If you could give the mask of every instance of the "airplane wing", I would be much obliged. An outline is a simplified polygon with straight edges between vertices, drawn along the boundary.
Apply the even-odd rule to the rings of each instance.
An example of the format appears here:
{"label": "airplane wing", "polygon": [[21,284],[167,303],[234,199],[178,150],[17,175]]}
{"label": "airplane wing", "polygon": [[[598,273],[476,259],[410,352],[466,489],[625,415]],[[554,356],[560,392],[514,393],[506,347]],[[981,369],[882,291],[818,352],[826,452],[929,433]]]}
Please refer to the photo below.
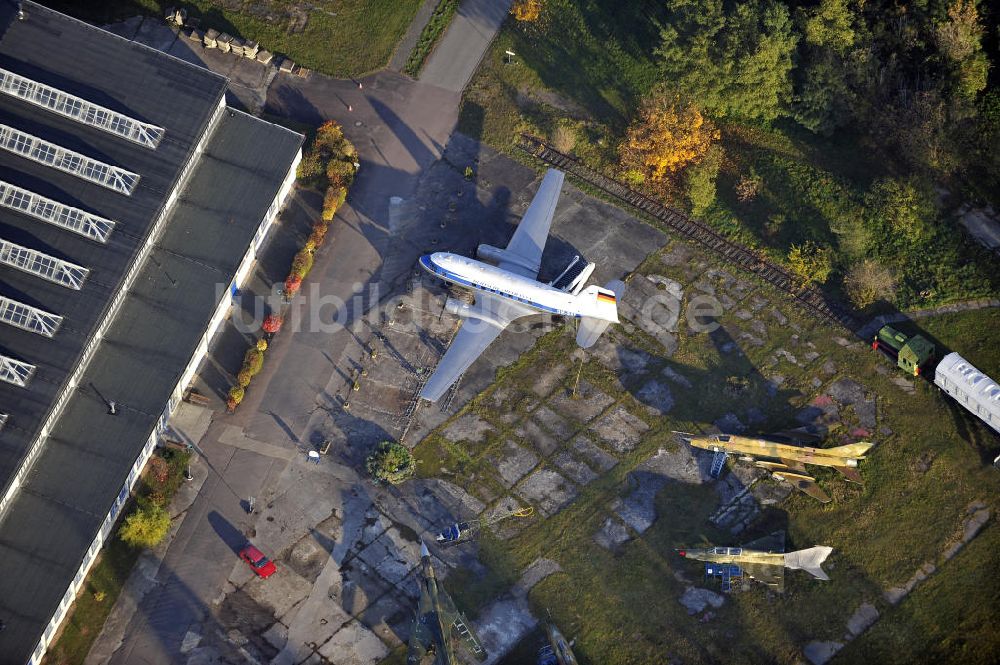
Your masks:
{"label": "airplane wing", "polygon": [[[546,173],[538,190],[507,246],[506,251],[516,255],[524,261],[518,263],[501,261],[498,267],[533,279],[536,279],[540,266],[541,258],[549,233],[552,220],[558,201],[564,179],[564,173],[550,168]],[[532,266],[533,270],[525,266]]]}
{"label": "airplane wing", "polygon": [[481,661],[487,659],[487,654],[478,636],[474,631],[465,615],[458,611],[449,595],[442,590],[438,592],[442,624],[446,630],[450,630],[461,639],[467,649]]}
{"label": "airplane wing", "polygon": [[420,392],[420,397],[433,402],[437,401],[499,335],[510,322],[520,317],[537,313],[528,307],[484,293],[477,293],[475,306],[489,314],[489,318],[499,321],[504,325],[498,326],[478,318],[466,318],[446,353],[438,364],[433,374]]}
{"label": "airplane wing", "polygon": [[844,476],[846,480],[859,484],[863,484],[863,480],[858,469],[856,467],[836,466],[834,468]]}
{"label": "airplane wing", "polygon": [[795,488],[806,493],[815,498],[823,503],[827,503],[831,501],[830,497],[816,482],[812,477],[796,473],[779,471],[772,471],[772,475],[780,479],[785,480],[792,484]]}
{"label": "airplane wing", "polygon": [[741,545],[745,549],[774,553],[783,553],[785,544],[785,535],[783,531],[778,531]]}
{"label": "airplane wing", "polygon": [[805,465],[802,463],[794,460],[790,460],[782,458],[781,462],[790,469],[801,473],[805,473],[807,471]]}
{"label": "airplane wing", "polygon": [[773,588],[780,593],[784,591],[784,567],[780,565],[768,565],[756,563],[750,563],[743,566],[745,573],[756,580]]}

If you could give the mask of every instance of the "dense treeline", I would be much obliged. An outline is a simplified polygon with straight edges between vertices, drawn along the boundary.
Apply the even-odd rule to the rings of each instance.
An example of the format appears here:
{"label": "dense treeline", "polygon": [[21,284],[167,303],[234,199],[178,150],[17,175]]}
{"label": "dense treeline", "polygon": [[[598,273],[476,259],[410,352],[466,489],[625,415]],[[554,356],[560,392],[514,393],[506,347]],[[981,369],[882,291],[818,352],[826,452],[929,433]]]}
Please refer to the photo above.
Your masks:
{"label": "dense treeline", "polygon": [[[614,157],[598,148],[589,155],[630,183],[690,209],[695,214],[785,260],[806,284],[827,282],[863,309],[880,302],[909,307],[996,292],[991,256],[964,236],[953,215],[961,202],[984,203],[1000,199],[1000,91],[993,83],[998,31],[985,3],[969,0],[820,0],[816,2],[782,2],[778,0],[672,0],[611,7],[599,0],[589,0],[575,6],[562,0],[548,0],[539,18],[519,26],[527,48],[538,48],[538,75],[545,85],[575,84],[562,88],[600,117],[613,83],[591,59],[571,75],[556,71],[554,58],[570,51],[560,30],[594,40],[607,50],[596,57],[626,63],[631,49],[635,74],[622,68],[622,89],[636,93],[633,101],[622,104],[627,126],[617,126],[606,111],[600,122],[556,120],[552,138],[586,152],[581,134],[614,146]],[[527,110],[519,103],[529,125],[542,123],[539,106]],[[577,135],[567,138],[567,127],[575,127]]]}
{"label": "dense treeline", "polygon": [[670,0],[657,54],[664,82],[713,115],[767,121],[789,116],[809,130],[827,135],[850,123],[866,124],[882,143],[915,170],[946,177],[985,165],[994,181],[1000,173],[995,149],[1000,96],[995,89],[984,95],[991,63],[983,47],[985,23],[974,0],[930,0],[902,3],[886,0],[826,0],[794,6],[773,0],[726,2],[719,0]]}

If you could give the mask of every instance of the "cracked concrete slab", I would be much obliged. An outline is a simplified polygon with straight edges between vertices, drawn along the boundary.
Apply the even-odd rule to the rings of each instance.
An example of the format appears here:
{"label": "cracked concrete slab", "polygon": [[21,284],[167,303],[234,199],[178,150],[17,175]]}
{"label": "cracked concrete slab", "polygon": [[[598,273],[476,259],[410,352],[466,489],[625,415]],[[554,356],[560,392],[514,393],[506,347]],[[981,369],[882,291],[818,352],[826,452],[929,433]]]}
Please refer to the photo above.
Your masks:
{"label": "cracked concrete slab", "polygon": [[661,416],[666,415],[673,407],[675,401],[668,385],[660,381],[653,379],[644,384],[634,395],[635,399],[644,405],[648,413],[655,416]]}
{"label": "cracked concrete slab", "polygon": [[623,544],[632,538],[625,527],[621,522],[609,516],[598,531],[594,534],[593,538],[594,542],[608,550],[614,553]]}
{"label": "cracked concrete slab", "polygon": [[502,450],[496,455],[489,456],[505,486],[509,488],[515,484],[538,464],[539,458],[528,450],[510,441],[505,441]]}
{"label": "cracked concrete slab", "polygon": [[607,472],[617,464],[618,460],[595,444],[586,434],[580,434],[571,441],[570,446],[573,450],[583,457],[591,466],[602,472]]}
{"label": "cracked concrete slab", "polygon": [[515,493],[536,506],[545,516],[550,516],[571,502],[576,498],[578,491],[573,483],[551,469],[539,469],[530,475],[517,486]]}
{"label": "cracked concrete slab", "polygon": [[539,397],[544,398],[550,394],[569,372],[569,366],[565,364],[558,364],[542,371],[532,382],[532,391]]}
{"label": "cracked concrete slab", "polygon": [[581,485],[586,485],[599,476],[588,466],[579,460],[567,451],[562,451],[553,459],[553,463],[567,476],[575,482]]}
{"label": "cracked concrete slab", "polygon": [[561,416],[556,413],[546,406],[538,406],[532,418],[547,430],[563,440],[567,439],[577,430],[574,426]]}
{"label": "cracked concrete slab", "polygon": [[595,424],[591,426],[591,431],[599,437],[609,448],[619,453],[627,453],[634,449],[642,439],[642,434],[650,428],[644,421],[630,413],[623,407],[617,407]]}
{"label": "cracked concrete slab", "polygon": [[546,457],[552,454],[559,447],[560,441],[543,429],[533,420],[525,420],[514,432],[515,436],[532,446],[541,456]]}
{"label": "cracked concrete slab", "polygon": [[389,654],[389,648],[370,630],[357,620],[353,620],[338,631],[325,643],[319,648],[318,653],[333,665],[375,665]]}
{"label": "cracked concrete slab", "polygon": [[465,441],[475,443],[480,443],[484,441],[486,434],[493,431],[493,426],[476,413],[468,413],[459,417],[446,428],[443,432],[443,436],[450,441],[455,442]]}

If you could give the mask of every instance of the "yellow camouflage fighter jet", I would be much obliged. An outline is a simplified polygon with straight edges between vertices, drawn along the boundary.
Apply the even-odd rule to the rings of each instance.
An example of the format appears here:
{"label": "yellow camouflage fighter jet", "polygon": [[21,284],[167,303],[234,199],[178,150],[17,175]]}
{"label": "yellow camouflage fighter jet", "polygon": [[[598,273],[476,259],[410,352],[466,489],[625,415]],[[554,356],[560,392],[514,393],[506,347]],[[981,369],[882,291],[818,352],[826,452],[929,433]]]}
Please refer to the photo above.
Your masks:
{"label": "yellow camouflage fighter jet", "polygon": [[807,474],[806,464],[831,467],[837,470],[849,481],[859,484],[863,482],[857,466],[874,444],[866,442],[861,442],[829,448],[815,448],[765,439],[723,434],[700,436],[688,433],[675,432],[692,446],[715,452],[716,460],[713,464],[713,475],[717,475],[716,468],[720,471],[726,455],[733,454],[771,472],[774,477],[789,482],[794,487],[825,503],[831,500],[828,494],[816,483],[815,479]]}
{"label": "yellow camouflage fighter jet", "polygon": [[454,637],[460,638],[480,662],[487,658],[487,654],[465,616],[459,612],[445,590],[438,586],[431,562],[430,554],[425,544],[421,543],[421,567],[420,596],[417,614],[414,619],[407,654],[407,665],[459,665],[452,642]]}
{"label": "yellow camouflage fighter jet", "polygon": [[[721,568],[738,568],[740,573],[750,577],[772,588],[780,593],[784,591],[784,568],[804,570],[820,580],[830,580],[821,565],[833,550],[829,546],[818,546],[792,552],[784,552],[784,532],[778,532],[751,542],[741,547],[726,547],[688,548],[676,550],[680,556],[706,562],[706,575],[717,575],[723,572]],[[731,569],[724,572],[732,574]]]}

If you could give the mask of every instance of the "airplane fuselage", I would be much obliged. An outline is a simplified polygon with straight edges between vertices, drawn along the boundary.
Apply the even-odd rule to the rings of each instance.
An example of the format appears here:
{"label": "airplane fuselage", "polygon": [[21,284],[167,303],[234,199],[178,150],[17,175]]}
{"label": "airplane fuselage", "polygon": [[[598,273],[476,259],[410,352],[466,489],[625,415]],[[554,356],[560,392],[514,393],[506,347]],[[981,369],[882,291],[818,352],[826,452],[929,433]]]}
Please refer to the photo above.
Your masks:
{"label": "airplane fuselage", "polygon": [[741,454],[756,458],[763,457],[797,461],[805,464],[840,467],[857,467],[860,457],[851,457],[837,454],[836,449],[825,449],[784,444],[769,440],[735,435],[718,435],[710,437],[693,437],[689,440],[692,446],[716,452],[724,452],[736,455]]}
{"label": "airplane fuselage", "polygon": [[758,564],[784,566],[786,556],[782,553],[772,553],[735,547],[713,547],[715,548],[691,549],[686,549],[679,552],[684,557],[708,562],[734,564]]}
{"label": "airplane fuselage", "polygon": [[584,299],[529,278],[474,259],[447,252],[438,252],[420,257],[420,264],[426,271],[447,282],[509,300],[537,311],[577,318],[584,316],[617,322],[617,317],[611,319]]}

